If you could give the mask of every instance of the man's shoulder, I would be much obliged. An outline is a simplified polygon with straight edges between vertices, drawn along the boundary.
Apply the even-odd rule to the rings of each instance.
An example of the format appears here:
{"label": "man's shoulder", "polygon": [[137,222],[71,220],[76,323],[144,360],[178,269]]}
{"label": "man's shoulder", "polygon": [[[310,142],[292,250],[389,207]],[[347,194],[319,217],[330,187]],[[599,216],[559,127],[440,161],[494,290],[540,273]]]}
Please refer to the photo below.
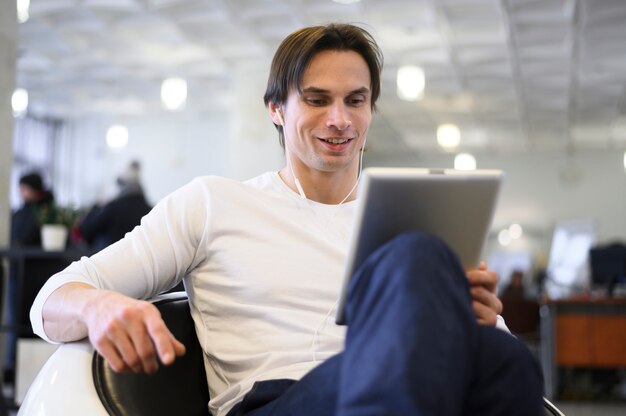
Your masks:
{"label": "man's shoulder", "polygon": [[249,188],[264,189],[273,186],[272,172],[267,172],[253,178],[243,181],[238,180],[226,177],[209,175],[205,176],[200,176],[193,179],[188,185],[194,187],[204,188],[210,190],[219,190],[223,189],[228,190],[232,190],[238,188],[244,189]]}
{"label": "man's shoulder", "polygon": [[197,190],[201,190],[213,192],[218,192],[223,189],[231,189],[234,187],[238,187],[242,186],[242,182],[231,178],[221,176],[211,175],[207,175],[205,176],[200,176],[196,177],[187,184],[182,188],[189,188]]}
{"label": "man's shoulder", "polygon": [[275,172],[266,172],[253,178],[249,179],[244,182],[245,185],[253,187],[253,188],[262,189],[274,188],[276,185],[276,178],[277,176]]}
{"label": "man's shoulder", "polygon": [[242,198],[249,198],[260,193],[265,194],[271,187],[271,180],[264,174],[254,178],[243,182],[235,179],[219,176],[198,176],[166,197],[166,200],[184,204],[191,203],[207,203],[218,200],[229,201],[238,201]]}

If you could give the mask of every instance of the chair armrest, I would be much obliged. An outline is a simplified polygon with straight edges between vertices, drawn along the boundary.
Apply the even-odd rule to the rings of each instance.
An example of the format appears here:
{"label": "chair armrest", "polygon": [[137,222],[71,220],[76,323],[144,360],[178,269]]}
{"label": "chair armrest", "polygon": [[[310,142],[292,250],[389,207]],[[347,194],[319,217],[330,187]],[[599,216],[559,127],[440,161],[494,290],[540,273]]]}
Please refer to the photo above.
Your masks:
{"label": "chair armrest", "polygon": [[152,301],[159,310],[167,326],[178,339],[186,345],[187,353],[170,366],[160,368],[158,374],[151,375],[113,372],[105,361],[86,340],[61,345],[42,367],[26,395],[19,412],[18,416],[62,415],[67,416],[105,416],[112,413],[121,416],[160,415],[183,414],[187,415],[206,414],[209,397],[202,350],[196,336],[194,324],[189,311],[187,296],[184,292],[173,292],[160,295]]}
{"label": "chair armrest", "polygon": [[31,385],[19,409],[18,416],[51,415],[80,416],[88,415],[99,416],[107,416],[108,414],[102,404],[95,389],[92,376],[92,362],[94,350],[87,340],[62,344],[45,363]]}

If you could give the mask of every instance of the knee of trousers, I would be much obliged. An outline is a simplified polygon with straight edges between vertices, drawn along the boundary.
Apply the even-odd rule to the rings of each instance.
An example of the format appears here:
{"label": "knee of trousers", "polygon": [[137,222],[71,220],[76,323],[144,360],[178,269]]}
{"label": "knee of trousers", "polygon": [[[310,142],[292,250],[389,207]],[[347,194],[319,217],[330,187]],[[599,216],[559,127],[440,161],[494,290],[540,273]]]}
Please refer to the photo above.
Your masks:
{"label": "knee of trousers", "polygon": [[[432,268],[438,269],[451,267],[456,268],[462,271],[457,254],[441,239],[431,234],[417,231],[412,231],[398,235],[374,252],[367,260],[365,264],[370,263],[369,267],[380,265],[381,266],[389,266],[394,269],[401,268],[427,273]],[[399,275],[406,275],[404,272]]]}
{"label": "knee of trousers", "polygon": [[379,294],[388,290],[416,290],[428,292],[441,290],[454,284],[463,287],[467,284],[464,273],[457,256],[439,237],[423,232],[407,232],[396,237],[376,250],[357,271],[350,285],[350,298],[358,297],[357,293],[361,293],[365,290]]}
{"label": "knee of trousers", "polygon": [[390,251],[389,255],[393,256],[394,254],[403,255],[410,254],[414,257],[417,257],[421,255],[432,254],[437,252],[444,253],[447,255],[453,254],[453,253],[449,246],[440,238],[432,234],[420,231],[409,231],[398,235],[385,244],[383,247],[387,246]]}

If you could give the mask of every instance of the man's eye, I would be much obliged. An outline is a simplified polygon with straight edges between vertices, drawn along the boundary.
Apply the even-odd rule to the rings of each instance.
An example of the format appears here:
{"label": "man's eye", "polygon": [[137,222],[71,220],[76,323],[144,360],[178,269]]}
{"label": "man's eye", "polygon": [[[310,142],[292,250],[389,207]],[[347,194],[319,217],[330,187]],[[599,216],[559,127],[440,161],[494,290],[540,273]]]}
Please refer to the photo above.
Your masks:
{"label": "man's eye", "polygon": [[307,98],[306,101],[308,104],[317,106],[322,105],[325,103],[325,100],[321,98]]}
{"label": "man's eye", "polygon": [[348,98],[348,103],[352,105],[360,105],[364,103],[365,103],[365,99],[362,97],[354,97],[349,99]]}

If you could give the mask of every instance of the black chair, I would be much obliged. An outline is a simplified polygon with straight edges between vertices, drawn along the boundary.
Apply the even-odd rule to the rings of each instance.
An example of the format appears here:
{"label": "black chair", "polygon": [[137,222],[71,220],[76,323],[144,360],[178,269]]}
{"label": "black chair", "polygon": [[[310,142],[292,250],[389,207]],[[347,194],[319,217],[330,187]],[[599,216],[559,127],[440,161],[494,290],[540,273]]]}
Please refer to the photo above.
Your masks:
{"label": "black chair", "polygon": [[146,415],[157,416],[186,415],[191,416],[208,414],[209,395],[203,357],[203,353],[197,338],[186,295],[178,293],[178,296],[156,301],[155,304],[160,311],[166,324],[175,337],[185,345],[187,354],[177,359],[171,366],[161,366],[157,373],[152,375],[129,373],[115,373],[99,354],[94,353],[92,374],[96,390],[105,408],[110,415],[121,416],[135,416]]}

